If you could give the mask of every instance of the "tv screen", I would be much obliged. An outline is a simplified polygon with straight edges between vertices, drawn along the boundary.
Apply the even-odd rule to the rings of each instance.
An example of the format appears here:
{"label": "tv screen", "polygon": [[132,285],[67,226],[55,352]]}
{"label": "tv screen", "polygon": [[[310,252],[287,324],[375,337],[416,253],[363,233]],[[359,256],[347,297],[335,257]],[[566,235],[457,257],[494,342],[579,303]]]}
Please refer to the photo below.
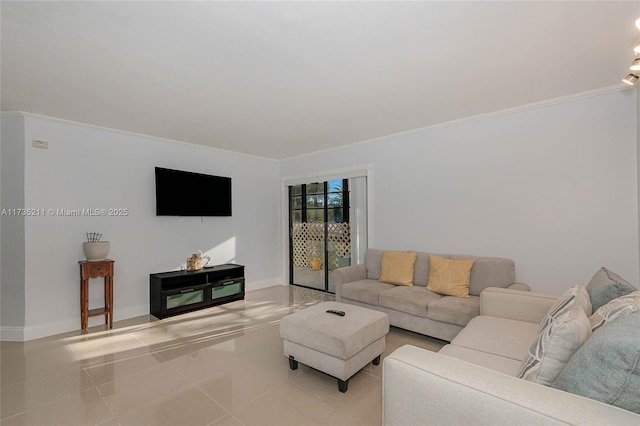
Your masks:
{"label": "tv screen", "polygon": [[156,196],[156,216],[232,216],[232,201],[231,178],[156,167],[155,172]]}

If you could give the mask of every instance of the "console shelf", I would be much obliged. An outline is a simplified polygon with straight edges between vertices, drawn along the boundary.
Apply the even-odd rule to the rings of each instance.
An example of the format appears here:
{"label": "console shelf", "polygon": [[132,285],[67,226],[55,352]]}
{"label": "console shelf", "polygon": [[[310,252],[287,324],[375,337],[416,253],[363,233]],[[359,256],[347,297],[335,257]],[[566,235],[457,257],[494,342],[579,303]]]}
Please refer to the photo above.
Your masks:
{"label": "console shelf", "polygon": [[197,271],[176,271],[150,274],[150,314],[160,319],[179,314],[244,299],[245,291],[244,266],[235,264],[224,264],[204,268]]}

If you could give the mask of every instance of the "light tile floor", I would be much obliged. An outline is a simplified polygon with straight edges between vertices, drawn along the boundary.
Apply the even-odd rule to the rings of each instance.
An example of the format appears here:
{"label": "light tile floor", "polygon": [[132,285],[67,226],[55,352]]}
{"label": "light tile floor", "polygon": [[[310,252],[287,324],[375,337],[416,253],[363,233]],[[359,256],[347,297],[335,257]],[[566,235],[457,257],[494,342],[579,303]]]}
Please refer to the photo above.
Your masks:
{"label": "light tile floor", "polygon": [[[87,335],[74,332],[26,342],[0,342],[0,425],[123,425],[381,425],[381,367],[370,364],[350,380],[348,393],[339,393],[335,379],[301,364],[296,371],[290,370],[282,351],[282,343],[279,334],[279,321],[282,316],[324,300],[332,300],[334,296],[294,286],[280,286],[247,293],[245,300],[161,320],[146,316],[115,322],[113,330],[105,330],[103,326],[92,327]],[[436,351],[445,343],[393,327],[387,337],[385,355],[406,343]]]}

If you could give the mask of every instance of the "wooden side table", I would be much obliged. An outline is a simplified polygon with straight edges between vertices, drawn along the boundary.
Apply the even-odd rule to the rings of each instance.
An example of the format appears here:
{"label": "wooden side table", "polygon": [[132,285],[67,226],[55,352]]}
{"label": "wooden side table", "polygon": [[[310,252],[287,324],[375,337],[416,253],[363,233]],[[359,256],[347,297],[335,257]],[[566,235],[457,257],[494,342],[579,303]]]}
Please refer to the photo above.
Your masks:
{"label": "wooden side table", "polygon": [[[83,260],[78,262],[80,266],[80,287],[81,317],[81,327],[83,335],[88,332],[88,318],[92,316],[105,315],[105,325],[112,330],[113,316],[113,287],[114,261],[109,259],[98,261],[93,261]],[[89,301],[88,303],[89,296],[88,283],[90,278],[96,278],[99,277],[104,277],[104,307],[88,310]]]}

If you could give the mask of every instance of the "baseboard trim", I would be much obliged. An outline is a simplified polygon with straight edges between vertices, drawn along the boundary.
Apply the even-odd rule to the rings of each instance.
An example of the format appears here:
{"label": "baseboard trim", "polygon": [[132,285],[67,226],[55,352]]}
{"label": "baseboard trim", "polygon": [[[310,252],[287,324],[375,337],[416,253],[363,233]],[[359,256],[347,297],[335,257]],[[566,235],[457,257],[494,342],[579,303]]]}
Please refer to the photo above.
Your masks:
{"label": "baseboard trim", "polygon": [[24,341],[24,328],[20,327],[2,326],[0,329],[0,341],[12,341],[19,342]]}
{"label": "baseboard trim", "polygon": [[280,278],[274,278],[266,280],[254,281],[246,283],[245,291],[251,291],[258,290],[274,286],[282,285],[286,285],[283,278],[279,277]]}
{"label": "baseboard trim", "polygon": [[[0,341],[9,341],[22,342],[63,333],[75,331],[80,331],[80,317],[76,318],[69,318],[58,322],[24,327],[0,326]],[[114,313],[114,321],[119,321],[149,314],[149,305],[138,305],[119,309],[116,307]],[[246,291],[251,291],[264,289],[270,287],[282,285],[287,285],[282,277],[256,281],[251,281],[246,284]],[[102,324],[104,320],[103,317],[89,318],[89,327]]]}
{"label": "baseboard trim", "polygon": [[[58,334],[76,331],[80,332],[80,317],[76,318],[71,318],[48,324],[23,327],[0,327],[0,341],[11,341],[22,342],[50,336]],[[116,309],[114,313],[114,321],[118,321],[149,314],[149,307],[145,305],[137,305],[139,306],[128,307],[121,309]],[[102,324],[104,323],[104,319],[101,315],[100,317],[89,318],[89,327]]]}

